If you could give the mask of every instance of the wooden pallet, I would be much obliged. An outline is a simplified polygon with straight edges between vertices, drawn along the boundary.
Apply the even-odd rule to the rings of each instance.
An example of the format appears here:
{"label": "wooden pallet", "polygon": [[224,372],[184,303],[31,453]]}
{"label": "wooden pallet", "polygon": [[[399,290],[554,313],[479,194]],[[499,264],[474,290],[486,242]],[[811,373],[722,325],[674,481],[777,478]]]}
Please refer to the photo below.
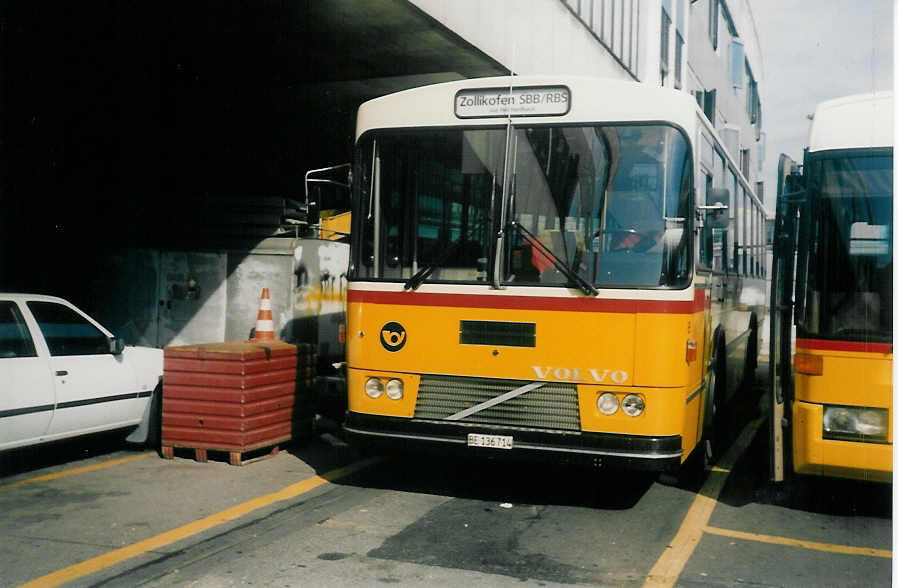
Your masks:
{"label": "wooden pallet", "polygon": [[227,456],[229,464],[235,466],[240,466],[276,456],[281,448],[279,444],[242,451],[230,449],[203,448],[168,445],[163,444],[161,448],[162,458],[167,459],[174,459],[176,452],[190,455],[191,450],[195,461],[203,463],[208,462],[210,455],[214,458]]}

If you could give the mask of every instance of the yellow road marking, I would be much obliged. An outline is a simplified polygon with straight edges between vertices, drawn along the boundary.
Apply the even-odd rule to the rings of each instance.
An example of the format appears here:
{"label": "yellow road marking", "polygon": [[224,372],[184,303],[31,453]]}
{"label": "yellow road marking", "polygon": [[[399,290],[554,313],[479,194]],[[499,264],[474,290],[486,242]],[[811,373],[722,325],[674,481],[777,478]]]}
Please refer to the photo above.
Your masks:
{"label": "yellow road marking", "polygon": [[26,479],[4,485],[0,485],[0,491],[6,490],[30,484],[48,481],[89,472],[126,463],[147,457],[156,454],[151,451],[122,458],[108,460],[103,462],[67,470]]}
{"label": "yellow road marking", "polygon": [[888,558],[892,558],[892,552],[889,550],[833,544],[802,540],[786,537],[757,534],[708,526],[703,531],[711,534],[750,541],[795,547],[832,553]]}
{"label": "yellow road marking", "polygon": [[747,426],[725,455],[717,467],[713,467],[685,517],[677,534],[650,571],[643,588],[668,588],[674,586],[679,576],[698,544],[716,505],[719,496],[734,465],[751,443],[756,432],[767,416],[762,415]]}
{"label": "yellow road marking", "polygon": [[310,491],[331,481],[341,478],[368,467],[379,461],[379,458],[371,458],[306,479],[277,491],[251,500],[161,534],[106,553],[33,580],[19,588],[48,587],[57,586],[96,572],[145,553],[165,546],[245,515],[274,503],[290,499]]}

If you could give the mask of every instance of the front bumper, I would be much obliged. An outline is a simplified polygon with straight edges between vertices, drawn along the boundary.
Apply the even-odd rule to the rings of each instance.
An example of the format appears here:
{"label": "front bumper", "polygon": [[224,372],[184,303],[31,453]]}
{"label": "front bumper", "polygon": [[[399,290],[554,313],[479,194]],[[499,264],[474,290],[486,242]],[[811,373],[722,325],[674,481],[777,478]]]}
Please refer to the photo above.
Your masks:
{"label": "front bumper", "polygon": [[[556,431],[380,416],[348,411],[343,428],[350,443],[361,448],[369,448],[446,453],[502,459],[540,461],[657,472],[674,472],[679,468],[682,455],[680,435],[654,437],[603,433]],[[468,446],[468,433],[508,436],[513,437],[513,446],[510,450]]]}
{"label": "front bumper", "polygon": [[798,401],[793,406],[793,460],[795,472],[801,474],[834,477],[888,483],[892,482],[892,443],[871,443],[823,439],[822,435],[823,405]]}

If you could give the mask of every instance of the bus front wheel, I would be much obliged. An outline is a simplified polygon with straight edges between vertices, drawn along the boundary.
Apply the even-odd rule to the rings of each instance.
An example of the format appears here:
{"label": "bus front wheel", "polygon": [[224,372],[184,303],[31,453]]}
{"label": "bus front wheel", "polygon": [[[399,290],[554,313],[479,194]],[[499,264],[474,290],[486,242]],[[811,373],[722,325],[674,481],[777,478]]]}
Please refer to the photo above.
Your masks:
{"label": "bus front wheel", "polygon": [[708,392],[710,394],[705,421],[704,444],[705,458],[707,465],[717,462],[721,457],[725,440],[725,424],[724,413],[725,397],[727,388],[726,349],[723,336],[719,335],[716,339],[712,360],[709,367]]}

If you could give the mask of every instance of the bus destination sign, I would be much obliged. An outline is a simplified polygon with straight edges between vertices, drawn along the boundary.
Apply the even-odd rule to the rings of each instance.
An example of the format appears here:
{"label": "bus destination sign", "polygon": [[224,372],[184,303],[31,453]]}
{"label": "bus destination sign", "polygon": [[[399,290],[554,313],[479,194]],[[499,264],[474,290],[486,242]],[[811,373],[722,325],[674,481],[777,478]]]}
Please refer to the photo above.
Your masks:
{"label": "bus destination sign", "polygon": [[455,97],[455,113],[458,118],[481,118],[515,116],[558,116],[566,114],[570,109],[571,98],[569,88],[565,86],[544,86],[540,87],[484,88],[460,90]]}

